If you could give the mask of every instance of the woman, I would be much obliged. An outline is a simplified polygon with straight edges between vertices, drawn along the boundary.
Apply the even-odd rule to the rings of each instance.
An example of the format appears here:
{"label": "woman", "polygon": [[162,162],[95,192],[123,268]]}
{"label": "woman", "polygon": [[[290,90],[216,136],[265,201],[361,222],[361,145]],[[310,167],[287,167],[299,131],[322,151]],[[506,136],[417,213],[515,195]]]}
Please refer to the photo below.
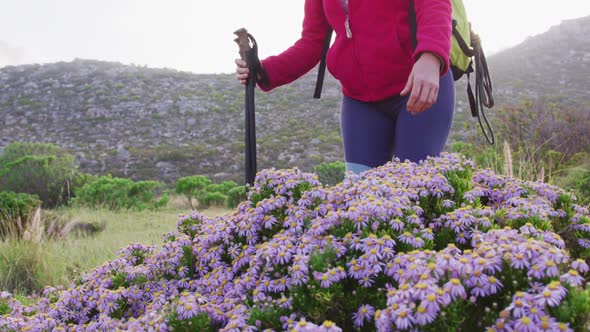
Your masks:
{"label": "woman", "polygon": [[[264,59],[261,63],[268,78],[263,82],[258,79],[258,86],[265,92],[296,80],[314,68],[320,60],[326,31],[330,25],[336,33],[336,38],[327,55],[327,67],[331,74],[341,82],[343,96],[341,114],[341,127],[347,171],[358,173],[385,164],[394,157],[415,162],[440,154],[443,149],[451,127],[454,109],[454,83],[449,66],[449,56],[451,45],[452,12],[450,0],[306,0],[302,34],[297,42],[281,54]],[[414,7],[417,26],[417,46],[413,46],[409,18],[410,1],[414,1]],[[236,59],[237,79],[246,84],[249,70],[244,60]]]}

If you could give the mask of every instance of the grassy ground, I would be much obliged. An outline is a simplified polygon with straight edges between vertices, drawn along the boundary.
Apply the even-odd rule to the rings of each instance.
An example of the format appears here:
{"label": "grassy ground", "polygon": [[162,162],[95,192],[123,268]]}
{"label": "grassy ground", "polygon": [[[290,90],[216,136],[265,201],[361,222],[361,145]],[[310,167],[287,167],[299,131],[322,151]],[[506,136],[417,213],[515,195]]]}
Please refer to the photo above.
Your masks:
{"label": "grassy ground", "polygon": [[[82,208],[69,208],[51,212],[66,222],[81,222],[100,225],[105,229],[93,235],[77,235],[71,234],[59,240],[40,237],[23,240],[10,239],[0,242],[0,291],[7,290],[22,293],[29,293],[37,291],[46,285],[56,286],[68,284],[82,273],[116,257],[117,250],[132,243],[153,244],[162,243],[163,234],[175,230],[177,220],[180,213],[190,213],[189,209],[172,204],[165,209],[158,211],[118,211],[101,210]],[[229,210],[220,208],[212,208],[201,212],[209,216],[221,215]]]}

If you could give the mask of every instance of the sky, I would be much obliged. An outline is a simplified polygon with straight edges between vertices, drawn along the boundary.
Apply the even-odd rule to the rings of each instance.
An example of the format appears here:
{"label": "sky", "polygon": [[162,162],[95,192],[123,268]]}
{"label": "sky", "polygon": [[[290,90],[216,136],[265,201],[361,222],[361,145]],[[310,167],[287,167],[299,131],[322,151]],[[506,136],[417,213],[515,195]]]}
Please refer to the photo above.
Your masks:
{"label": "sky", "polygon": [[[170,68],[197,73],[232,73],[235,69],[233,62],[238,55],[233,33],[238,28],[245,27],[258,40],[260,58],[279,53],[291,45],[300,37],[304,0],[92,0],[0,0],[0,66],[63,61],[71,61],[76,58],[111,61],[157,68]],[[565,20],[590,15],[590,0],[463,0],[474,30],[480,35],[486,56],[516,45],[528,37],[542,33]]]}

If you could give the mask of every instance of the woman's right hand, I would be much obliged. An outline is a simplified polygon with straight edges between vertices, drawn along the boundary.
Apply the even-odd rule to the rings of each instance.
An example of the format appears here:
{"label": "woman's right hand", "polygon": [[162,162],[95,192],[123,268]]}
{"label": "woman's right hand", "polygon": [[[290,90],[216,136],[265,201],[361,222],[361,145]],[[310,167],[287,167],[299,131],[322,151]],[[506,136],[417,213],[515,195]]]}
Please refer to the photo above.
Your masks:
{"label": "woman's right hand", "polygon": [[248,80],[249,75],[249,71],[247,63],[244,60],[240,59],[236,59],[235,62],[237,66],[236,71],[236,76],[242,85],[246,85]]}

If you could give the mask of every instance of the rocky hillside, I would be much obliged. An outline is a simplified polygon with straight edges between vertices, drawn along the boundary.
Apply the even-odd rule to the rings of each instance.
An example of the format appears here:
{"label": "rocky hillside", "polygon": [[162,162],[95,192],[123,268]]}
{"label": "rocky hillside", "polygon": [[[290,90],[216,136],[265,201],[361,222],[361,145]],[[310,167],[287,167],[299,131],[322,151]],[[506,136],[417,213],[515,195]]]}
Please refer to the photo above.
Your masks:
{"label": "rocky hillside", "polygon": [[[244,91],[232,75],[200,75],[166,69],[156,69],[90,60],[77,60],[43,65],[10,66],[0,69],[0,148],[14,141],[54,142],[74,154],[82,171],[97,174],[109,173],[136,179],[157,179],[172,182],[182,175],[203,174],[216,179],[243,180],[244,121],[243,117]],[[256,120],[259,168],[297,166],[307,171],[320,162],[339,160],[343,157],[339,128],[340,85],[328,76],[321,100],[311,99],[316,76],[313,71],[296,82],[267,94],[258,91]],[[563,23],[544,34],[532,37],[520,45],[488,58],[498,106],[531,96],[547,96],[586,108],[590,103],[586,77],[590,63],[589,17]],[[458,113],[452,139],[461,139],[476,126],[468,114],[463,81],[457,84]]]}
{"label": "rocky hillside", "polygon": [[[495,102],[495,107],[485,111],[489,118],[493,118],[495,112],[499,111],[503,106],[519,104],[523,99],[546,98],[556,103],[584,111],[590,111],[590,93],[588,89],[588,76],[590,69],[590,16],[583,18],[565,21],[546,32],[529,38],[517,46],[487,57],[488,66],[493,83],[493,95]],[[466,87],[466,79],[457,80],[456,88],[457,94],[457,113],[451,138],[458,139],[465,139],[471,135],[482,135],[477,120],[471,117],[465,91]],[[486,40],[481,40],[485,52]],[[472,76],[471,83],[475,82]]]}
{"label": "rocky hillside", "polygon": [[[70,63],[5,67],[0,72],[0,147],[14,141],[38,141],[55,143],[74,153],[82,170],[93,173],[105,173],[141,179],[155,178],[173,181],[179,176],[191,174],[205,174],[212,177],[242,180],[244,140],[244,91],[232,75],[199,75],[171,70],[152,69],[88,60],[77,60]],[[257,93],[256,126],[257,130],[259,168],[298,166],[308,168],[322,161],[342,159],[338,126],[338,89],[334,81],[328,82],[323,100],[313,100],[311,76],[290,86],[269,94]]]}
{"label": "rocky hillside", "polygon": [[490,58],[489,65],[494,74],[496,90],[501,103],[512,102],[523,97],[550,97],[557,101],[566,102],[571,105],[588,107],[590,103],[589,83],[590,67],[590,16],[580,19],[564,21],[561,25],[553,27],[545,33],[529,38],[518,46],[497,54]]}

